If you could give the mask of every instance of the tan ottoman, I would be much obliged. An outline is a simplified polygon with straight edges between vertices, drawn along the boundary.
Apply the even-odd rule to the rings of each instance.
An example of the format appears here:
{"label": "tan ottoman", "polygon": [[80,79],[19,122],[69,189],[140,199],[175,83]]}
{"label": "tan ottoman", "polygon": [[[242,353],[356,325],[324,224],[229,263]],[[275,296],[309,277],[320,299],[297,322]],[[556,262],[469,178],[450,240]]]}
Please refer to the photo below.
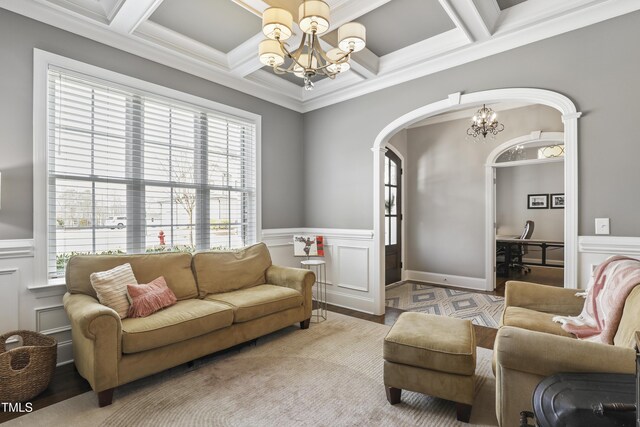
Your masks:
{"label": "tan ottoman", "polygon": [[385,338],[383,350],[384,364],[384,381],[388,400],[392,405],[400,402],[402,389],[418,392],[456,402],[457,419],[464,422],[469,421],[474,395],[474,386],[476,359],[476,350],[475,335],[471,321],[442,316],[420,313],[406,312],[401,314]]}

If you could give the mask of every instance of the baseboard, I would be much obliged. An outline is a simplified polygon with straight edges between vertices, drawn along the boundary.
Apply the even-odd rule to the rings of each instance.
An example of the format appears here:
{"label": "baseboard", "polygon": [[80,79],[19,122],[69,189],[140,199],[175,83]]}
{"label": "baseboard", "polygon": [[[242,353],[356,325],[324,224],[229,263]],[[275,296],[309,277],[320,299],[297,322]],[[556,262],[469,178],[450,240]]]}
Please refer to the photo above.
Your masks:
{"label": "baseboard", "polygon": [[374,314],[374,303],[373,299],[349,294],[329,289],[327,289],[327,302],[332,305],[343,308],[351,309],[369,314]]}
{"label": "baseboard", "polygon": [[443,274],[410,270],[406,270],[406,280],[413,280],[430,283],[457,287],[476,290],[485,291],[487,290],[486,279],[482,278],[478,278]]}
{"label": "baseboard", "polygon": [[73,352],[72,341],[67,341],[58,343],[57,356],[57,366],[61,366],[73,362]]}

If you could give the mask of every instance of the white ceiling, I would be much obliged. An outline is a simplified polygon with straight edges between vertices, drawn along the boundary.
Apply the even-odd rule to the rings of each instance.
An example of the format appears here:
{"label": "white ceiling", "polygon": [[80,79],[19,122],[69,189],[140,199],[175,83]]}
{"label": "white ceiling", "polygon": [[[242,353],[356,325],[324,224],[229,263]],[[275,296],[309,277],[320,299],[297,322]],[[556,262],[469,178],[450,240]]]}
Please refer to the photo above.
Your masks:
{"label": "white ceiling", "polygon": [[[358,21],[367,26],[368,48],[354,55],[351,71],[332,79],[319,80],[313,91],[305,91],[295,79],[281,77],[262,67],[257,56],[257,45],[263,37],[260,31],[260,15],[268,6],[277,5],[295,11],[301,0],[0,0],[0,7],[241,91],[297,111],[306,112],[546,38],[640,9],[639,0],[325,0],[331,7],[331,24],[334,29],[347,22]],[[335,44],[335,34],[329,34],[322,39],[326,46]]]}
{"label": "white ceiling", "polygon": [[497,0],[500,9],[503,10],[516,5],[520,3],[522,3],[528,0]]}

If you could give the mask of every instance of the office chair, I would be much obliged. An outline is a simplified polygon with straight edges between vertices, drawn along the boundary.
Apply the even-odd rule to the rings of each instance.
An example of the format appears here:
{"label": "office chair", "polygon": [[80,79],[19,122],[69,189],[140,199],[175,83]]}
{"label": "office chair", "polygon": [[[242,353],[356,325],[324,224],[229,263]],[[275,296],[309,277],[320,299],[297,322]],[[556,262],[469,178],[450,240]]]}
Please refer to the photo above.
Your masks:
{"label": "office chair", "polygon": [[[513,248],[509,265],[506,264],[506,250],[504,246],[497,247],[496,254],[497,273],[508,276],[509,269],[519,269],[525,273],[525,274],[531,272],[531,268],[523,264],[523,256],[528,254],[528,245],[512,245]],[[533,233],[536,224],[531,220],[527,220],[522,233],[519,237],[519,239],[530,239]],[[498,257],[503,256],[502,262]]]}
{"label": "office chair", "polygon": [[[510,267],[512,269],[518,269],[526,274],[531,272],[531,268],[523,264],[523,257],[528,254],[528,245],[524,244],[518,246],[514,257],[512,255]],[[525,240],[531,239],[535,226],[534,221],[530,220],[527,220],[524,227],[523,232],[519,238]]]}

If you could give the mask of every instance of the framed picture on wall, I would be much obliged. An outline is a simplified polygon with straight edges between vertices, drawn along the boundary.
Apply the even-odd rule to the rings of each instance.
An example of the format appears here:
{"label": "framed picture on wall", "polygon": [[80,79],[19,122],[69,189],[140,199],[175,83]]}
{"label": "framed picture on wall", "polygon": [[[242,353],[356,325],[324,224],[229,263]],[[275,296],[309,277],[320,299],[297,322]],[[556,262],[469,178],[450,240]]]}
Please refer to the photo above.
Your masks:
{"label": "framed picture on wall", "polygon": [[294,256],[304,256],[308,257],[313,256],[317,256],[324,257],[324,236],[294,235]]}
{"label": "framed picture on wall", "polygon": [[554,194],[550,194],[551,204],[551,209],[563,209],[565,206],[565,197],[564,193],[558,193]]}
{"label": "framed picture on wall", "polygon": [[528,194],[528,209],[549,209],[549,194]]}

